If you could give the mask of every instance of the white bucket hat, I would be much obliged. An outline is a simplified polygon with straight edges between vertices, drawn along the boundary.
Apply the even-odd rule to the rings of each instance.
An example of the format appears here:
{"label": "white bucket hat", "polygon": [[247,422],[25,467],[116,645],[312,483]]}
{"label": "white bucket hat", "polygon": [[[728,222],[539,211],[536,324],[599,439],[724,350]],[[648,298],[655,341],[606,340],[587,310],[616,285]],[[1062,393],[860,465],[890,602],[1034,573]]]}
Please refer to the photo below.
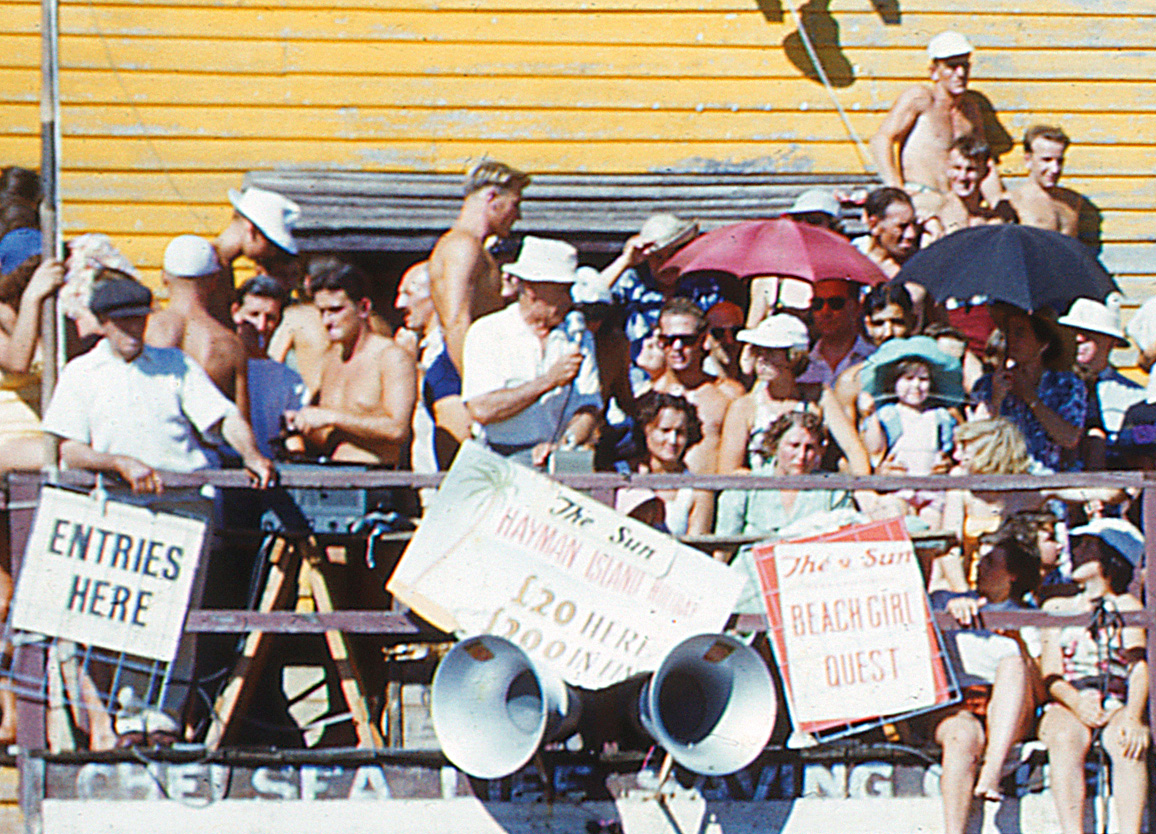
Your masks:
{"label": "white bucket hat", "polygon": [[809,336],[806,326],[800,319],[793,315],[783,313],[770,316],[761,321],[755,328],[740,330],[736,336],[736,340],[766,348],[799,348],[805,350],[809,348]]}
{"label": "white bucket hat", "polygon": [[648,218],[643,224],[639,233],[639,237],[642,242],[648,244],[653,244],[655,252],[676,248],[688,242],[698,234],[699,228],[697,221],[685,221],[672,214],[657,214]]}
{"label": "white bucket hat", "polygon": [[1058,319],[1056,323],[1075,329],[1108,335],[1116,338],[1120,347],[1130,346],[1120,325],[1120,313],[1118,307],[1112,307],[1088,298],[1077,298],[1064,316]]}
{"label": "white bucket hat", "polygon": [[165,249],[163,260],[163,270],[171,276],[183,278],[198,278],[218,273],[221,267],[216,251],[208,240],[196,235],[186,234],[174,238]]}
{"label": "white bucket hat", "polygon": [[577,270],[578,254],[576,248],[564,241],[527,236],[523,240],[517,260],[502,267],[503,271],[525,281],[572,284],[577,280]]}
{"label": "white bucket hat", "polygon": [[292,255],[298,254],[298,248],[292,234],[293,228],[300,216],[300,208],[297,203],[277,193],[256,187],[250,187],[241,192],[234,189],[229,189],[228,196],[235,210],[247,219],[272,242],[279,248]]}

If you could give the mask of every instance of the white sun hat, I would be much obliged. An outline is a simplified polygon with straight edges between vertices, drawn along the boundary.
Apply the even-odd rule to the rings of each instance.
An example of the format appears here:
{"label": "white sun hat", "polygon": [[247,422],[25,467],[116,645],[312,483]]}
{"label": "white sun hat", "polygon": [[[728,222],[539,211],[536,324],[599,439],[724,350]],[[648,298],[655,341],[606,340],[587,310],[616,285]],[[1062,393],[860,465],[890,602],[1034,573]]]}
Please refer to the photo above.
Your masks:
{"label": "white sun hat", "polygon": [[1118,306],[1112,307],[1088,298],[1077,298],[1064,316],[1058,319],[1056,323],[1072,328],[1108,335],[1117,339],[1120,347],[1130,346],[1120,325],[1120,314]]}
{"label": "white sun hat", "polygon": [[175,237],[166,247],[163,258],[163,270],[171,276],[183,278],[198,278],[218,273],[221,267],[216,251],[209,241],[197,235],[188,234]]}
{"label": "white sun hat", "polygon": [[973,52],[973,48],[969,41],[961,34],[951,31],[946,31],[938,34],[929,41],[927,48],[928,55],[931,60],[944,60],[954,57],[968,55]]}
{"label": "white sun hat", "polygon": [[764,318],[755,328],[740,330],[736,336],[736,340],[766,348],[792,348],[809,349],[809,335],[805,325],[797,316],[781,313]]}
{"label": "white sun hat", "polygon": [[570,244],[560,240],[526,236],[523,240],[517,260],[502,267],[503,271],[525,281],[572,284],[577,280],[578,251]]}

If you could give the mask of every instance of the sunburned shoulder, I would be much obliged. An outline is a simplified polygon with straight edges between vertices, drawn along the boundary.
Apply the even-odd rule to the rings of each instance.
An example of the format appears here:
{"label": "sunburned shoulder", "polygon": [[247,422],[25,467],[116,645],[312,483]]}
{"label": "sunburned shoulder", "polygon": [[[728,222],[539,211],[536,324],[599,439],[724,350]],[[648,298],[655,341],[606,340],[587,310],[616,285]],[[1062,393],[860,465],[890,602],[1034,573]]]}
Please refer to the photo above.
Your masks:
{"label": "sunburned shoulder", "polygon": [[375,334],[370,334],[366,341],[364,348],[368,355],[373,355],[379,362],[392,364],[398,362],[413,363],[413,356],[405,350],[391,338]]}
{"label": "sunburned shoulder", "polygon": [[932,89],[928,85],[918,84],[907,88],[899,95],[894,103],[893,108],[908,107],[924,110],[931,106],[934,100]]}
{"label": "sunburned shoulder", "polygon": [[462,230],[456,229],[450,229],[437,241],[431,256],[431,262],[435,259],[449,259],[471,258],[479,256],[483,250],[483,244],[478,238]]}

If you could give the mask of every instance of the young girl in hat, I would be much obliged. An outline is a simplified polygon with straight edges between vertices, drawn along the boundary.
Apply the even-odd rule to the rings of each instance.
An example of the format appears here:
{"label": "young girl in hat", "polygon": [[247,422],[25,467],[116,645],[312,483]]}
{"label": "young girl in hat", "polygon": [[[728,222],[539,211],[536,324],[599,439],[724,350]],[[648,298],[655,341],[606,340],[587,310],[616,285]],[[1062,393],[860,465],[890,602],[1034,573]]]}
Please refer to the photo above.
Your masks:
{"label": "young girl in hat", "polygon": [[[884,459],[888,468],[913,475],[928,475],[948,462],[953,446],[953,436],[957,421],[949,409],[938,404],[933,363],[924,354],[936,349],[933,344],[911,346],[911,354],[900,359],[894,364],[894,376],[889,388],[894,400],[874,409],[868,393],[864,434],[865,446],[874,457]],[[904,504],[898,508],[904,513],[918,516],[933,529],[940,529],[945,495],[937,491],[904,489],[891,496]]]}

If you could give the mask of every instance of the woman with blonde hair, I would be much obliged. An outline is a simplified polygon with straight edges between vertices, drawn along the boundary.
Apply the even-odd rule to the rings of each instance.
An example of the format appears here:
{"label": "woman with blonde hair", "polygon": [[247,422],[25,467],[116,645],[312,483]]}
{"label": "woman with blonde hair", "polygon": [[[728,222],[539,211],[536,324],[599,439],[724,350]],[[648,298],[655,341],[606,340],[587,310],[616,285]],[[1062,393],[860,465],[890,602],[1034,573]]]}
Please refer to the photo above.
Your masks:
{"label": "woman with blonde hair", "polygon": [[[943,530],[955,532],[961,543],[961,549],[955,549],[934,561],[929,578],[929,591],[946,589],[958,593],[969,592],[968,571],[977,554],[981,535],[995,532],[1005,518],[1018,511],[1039,509],[1046,498],[1041,492],[1025,490],[1005,491],[964,489],[948,490],[943,519]],[[964,423],[956,429],[954,455],[958,464],[952,471],[951,475],[1003,475],[1028,474],[1033,466],[1023,436],[1012,422],[1003,417]]]}
{"label": "woman with blonde hair", "polygon": [[[1125,497],[1122,491],[1114,489],[1075,489],[975,490],[965,488],[948,491],[942,529],[956,533],[962,546],[935,560],[929,580],[929,591],[945,589],[960,593],[969,590],[967,576],[977,554],[981,536],[997,531],[1004,520],[1018,512],[1039,510],[1050,498],[1075,503],[1097,500],[1106,503],[1117,503]],[[1006,418],[994,418],[963,423],[955,431],[955,455],[958,464],[952,471],[952,475],[1022,475],[1048,473],[1029,454],[1027,443],[1016,425]]]}

